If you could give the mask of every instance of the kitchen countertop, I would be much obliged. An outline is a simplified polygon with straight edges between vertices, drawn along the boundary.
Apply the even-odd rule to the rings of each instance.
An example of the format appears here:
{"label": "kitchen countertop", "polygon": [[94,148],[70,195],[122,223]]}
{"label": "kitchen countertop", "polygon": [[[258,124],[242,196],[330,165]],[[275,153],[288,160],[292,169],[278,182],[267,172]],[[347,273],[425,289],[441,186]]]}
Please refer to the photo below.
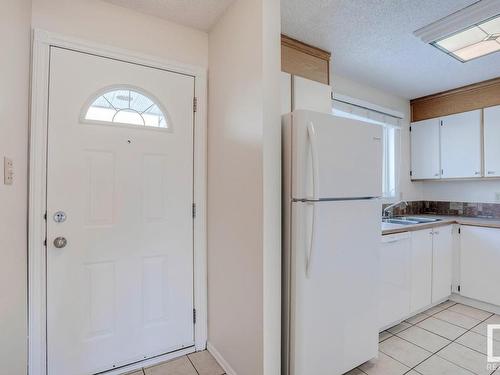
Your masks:
{"label": "kitchen countertop", "polygon": [[437,218],[441,219],[441,221],[429,223],[425,223],[410,225],[406,225],[386,223],[382,222],[382,235],[401,233],[431,228],[453,224],[496,228],[500,228],[500,219],[480,218],[475,217],[453,216],[429,215],[408,215],[406,216]]}

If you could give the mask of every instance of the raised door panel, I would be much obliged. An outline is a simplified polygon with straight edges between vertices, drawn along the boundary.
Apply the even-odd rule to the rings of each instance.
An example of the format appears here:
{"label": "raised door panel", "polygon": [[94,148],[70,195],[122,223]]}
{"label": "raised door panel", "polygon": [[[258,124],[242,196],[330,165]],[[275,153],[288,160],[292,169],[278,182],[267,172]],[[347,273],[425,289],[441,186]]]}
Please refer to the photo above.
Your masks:
{"label": "raised door panel", "polygon": [[432,229],[416,231],[411,233],[411,293],[410,312],[418,311],[431,304],[432,272]]}
{"label": "raised door panel", "polygon": [[466,178],[481,177],[481,110],[467,112],[448,116],[441,118],[441,156],[442,178]]}
{"label": "raised door panel", "polygon": [[433,232],[433,256],[432,279],[432,303],[436,303],[445,299],[451,294],[452,274],[453,252],[453,244],[452,225],[448,226],[435,228]]}
{"label": "raised door panel", "polygon": [[467,226],[461,226],[461,257],[460,261],[461,279],[460,283],[461,287],[461,294],[467,297],[496,305],[500,305],[500,295],[499,291],[500,279],[500,273],[498,269],[500,262],[500,230],[493,228],[487,228]]}
{"label": "raised door panel", "polygon": [[438,119],[430,119],[432,120],[427,120],[416,122],[411,125],[411,161],[412,179],[440,179],[440,147],[439,140],[440,132]]}
{"label": "raised door panel", "polygon": [[383,329],[395,323],[408,316],[410,312],[410,290],[411,258],[410,239],[408,233],[383,236],[380,259],[380,265],[379,280],[380,284],[379,301],[379,328]]}
{"label": "raised door panel", "polygon": [[500,177],[500,149],[499,145],[500,133],[500,106],[484,108],[484,155],[485,177]]}

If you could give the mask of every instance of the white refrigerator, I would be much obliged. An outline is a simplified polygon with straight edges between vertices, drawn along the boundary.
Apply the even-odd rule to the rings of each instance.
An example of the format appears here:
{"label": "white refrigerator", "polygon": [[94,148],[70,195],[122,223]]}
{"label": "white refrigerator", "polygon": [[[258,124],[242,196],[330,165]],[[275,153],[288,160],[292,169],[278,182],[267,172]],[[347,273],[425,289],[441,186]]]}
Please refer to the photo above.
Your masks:
{"label": "white refrigerator", "polygon": [[381,230],[382,158],[382,128],[376,125],[326,114],[299,110],[283,116],[283,195],[284,199],[283,262],[283,375],[340,375],[377,356],[378,342],[377,276]]}

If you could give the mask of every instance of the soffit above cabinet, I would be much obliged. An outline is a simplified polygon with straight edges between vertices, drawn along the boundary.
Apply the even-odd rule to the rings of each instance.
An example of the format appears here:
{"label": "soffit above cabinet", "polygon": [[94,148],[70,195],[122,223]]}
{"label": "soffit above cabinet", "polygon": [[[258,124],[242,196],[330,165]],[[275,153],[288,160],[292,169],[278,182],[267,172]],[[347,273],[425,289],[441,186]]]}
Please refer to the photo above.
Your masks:
{"label": "soffit above cabinet", "polygon": [[410,101],[411,109],[411,122],[440,117],[493,106],[500,105],[500,77],[497,78],[462,87],[444,92],[420,98],[414,99]]}

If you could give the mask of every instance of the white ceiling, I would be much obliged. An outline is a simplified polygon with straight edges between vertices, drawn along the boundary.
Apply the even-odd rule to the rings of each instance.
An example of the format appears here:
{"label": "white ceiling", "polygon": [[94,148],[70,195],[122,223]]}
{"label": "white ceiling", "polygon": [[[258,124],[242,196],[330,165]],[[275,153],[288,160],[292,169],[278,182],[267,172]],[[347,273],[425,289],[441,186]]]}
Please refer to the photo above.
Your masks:
{"label": "white ceiling", "polygon": [[211,28],[233,0],[103,0],[111,3],[129,8],[144,13],[160,17],[173,22],[205,31],[207,31]]}
{"label": "white ceiling", "polygon": [[426,95],[500,76],[500,52],[464,64],[426,44],[413,35],[414,31],[452,13],[476,2],[477,0],[289,0],[281,0],[282,8],[282,30],[287,35],[327,50],[332,51],[332,64],[334,73],[409,99]]}

